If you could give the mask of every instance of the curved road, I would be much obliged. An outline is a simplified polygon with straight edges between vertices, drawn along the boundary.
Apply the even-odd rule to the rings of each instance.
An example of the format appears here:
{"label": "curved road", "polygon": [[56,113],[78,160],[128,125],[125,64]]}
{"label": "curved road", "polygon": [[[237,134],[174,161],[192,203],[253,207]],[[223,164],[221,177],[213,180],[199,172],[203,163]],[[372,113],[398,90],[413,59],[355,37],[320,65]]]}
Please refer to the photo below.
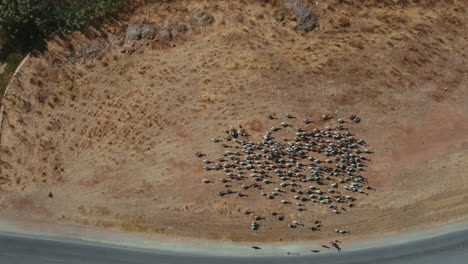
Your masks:
{"label": "curved road", "polygon": [[455,264],[468,263],[468,229],[457,231],[405,243],[365,249],[345,251],[338,253],[326,253],[314,255],[287,256],[275,257],[233,257],[190,255],[112,246],[86,242],[19,235],[8,233],[0,233],[0,263],[17,264],[52,264],[56,263],[67,264],[85,263],[90,264],[121,264],[125,263],[138,264],[156,264],[160,263],[175,264],[189,263],[200,264],[216,264],[221,263],[225,264],[240,263],[273,264],[279,263],[284,264],[305,263],[309,264],[318,263],[323,264],[327,263],[334,264],[365,264],[369,263],[390,264],[396,263],[427,264]]}

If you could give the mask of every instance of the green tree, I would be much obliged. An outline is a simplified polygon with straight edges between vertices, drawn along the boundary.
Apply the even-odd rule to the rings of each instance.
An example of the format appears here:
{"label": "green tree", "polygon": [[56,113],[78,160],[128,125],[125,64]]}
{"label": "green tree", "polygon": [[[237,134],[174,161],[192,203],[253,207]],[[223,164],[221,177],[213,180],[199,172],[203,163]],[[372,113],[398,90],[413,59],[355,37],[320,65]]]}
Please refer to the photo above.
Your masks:
{"label": "green tree", "polygon": [[2,30],[6,32],[8,37],[15,42],[19,42],[24,41],[28,43],[38,39],[42,39],[53,33],[67,33],[81,28],[89,24],[96,19],[105,15],[116,11],[122,6],[123,0],[0,0],[0,25]]}

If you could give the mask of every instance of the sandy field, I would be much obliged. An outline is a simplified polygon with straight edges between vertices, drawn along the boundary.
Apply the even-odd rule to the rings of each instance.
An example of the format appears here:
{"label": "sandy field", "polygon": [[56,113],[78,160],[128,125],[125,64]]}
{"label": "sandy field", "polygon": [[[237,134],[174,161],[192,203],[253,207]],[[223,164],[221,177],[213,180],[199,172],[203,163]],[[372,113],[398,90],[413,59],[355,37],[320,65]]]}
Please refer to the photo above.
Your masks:
{"label": "sandy field", "polygon": [[[467,12],[462,1],[311,1],[310,8],[316,15],[319,26],[309,33],[297,31],[294,15],[280,2],[272,1],[156,1],[101,27],[49,42],[48,50],[31,58],[13,83],[3,101],[5,109],[0,142],[0,217],[22,219],[48,224],[86,226],[106,230],[191,238],[251,243],[341,240],[345,242],[400,234],[457,223],[468,223],[468,87]],[[204,171],[196,152],[206,153],[212,160],[225,150],[209,140],[240,123],[251,135],[251,141],[260,140],[265,131],[278,122],[265,118],[272,113],[289,113],[316,121],[321,126],[320,116],[326,114],[344,118],[354,113],[362,118],[362,123],[349,125],[353,132],[368,143],[374,152],[365,175],[376,191],[360,197],[356,207],[337,216],[319,208],[300,212],[254,193],[246,197],[220,197],[215,194],[223,189],[221,183],[203,184],[202,178],[219,179],[216,173]],[[282,212],[287,218],[305,221],[318,219],[324,222],[320,232],[313,232],[302,228],[290,229],[282,222],[266,219],[259,230],[253,232],[249,227],[252,218],[243,214],[247,208],[262,216],[274,211]],[[129,42],[125,35],[128,25],[150,24],[155,27],[155,37]],[[334,234],[333,229],[348,229],[350,234]]]}

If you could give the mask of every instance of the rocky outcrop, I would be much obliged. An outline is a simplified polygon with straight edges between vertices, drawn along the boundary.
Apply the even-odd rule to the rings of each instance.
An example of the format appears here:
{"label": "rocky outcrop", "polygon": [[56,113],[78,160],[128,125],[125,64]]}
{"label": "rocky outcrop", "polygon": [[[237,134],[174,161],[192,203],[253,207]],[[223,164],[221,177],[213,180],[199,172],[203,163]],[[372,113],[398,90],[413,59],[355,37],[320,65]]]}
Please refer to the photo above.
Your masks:
{"label": "rocky outcrop", "polygon": [[155,28],[153,25],[147,24],[140,24],[138,25],[132,25],[128,27],[126,35],[126,41],[147,40],[154,38],[155,34]]}
{"label": "rocky outcrop", "polygon": [[80,43],[76,45],[74,49],[67,52],[67,56],[70,61],[82,63],[90,59],[102,57],[110,42],[103,38],[98,38],[96,39]]}

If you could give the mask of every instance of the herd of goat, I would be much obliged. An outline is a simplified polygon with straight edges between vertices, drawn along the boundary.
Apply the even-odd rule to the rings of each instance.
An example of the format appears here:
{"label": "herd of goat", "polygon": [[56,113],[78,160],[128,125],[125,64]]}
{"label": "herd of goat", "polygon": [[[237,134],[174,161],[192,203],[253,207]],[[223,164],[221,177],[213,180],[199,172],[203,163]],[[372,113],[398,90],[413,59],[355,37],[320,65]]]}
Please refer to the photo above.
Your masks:
{"label": "herd of goat", "polygon": [[[301,212],[314,205],[324,206],[329,209],[331,214],[339,214],[355,206],[359,195],[367,195],[373,188],[367,185],[367,178],[361,174],[367,169],[368,154],[372,154],[364,140],[358,138],[347,129],[346,123],[360,123],[361,119],[354,115],[349,116],[349,121],[344,118],[335,119],[328,115],[321,116],[322,122],[329,125],[322,128],[315,127],[314,122],[308,119],[303,119],[301,127],[293,125],[287,122],[298,123],[297,118],[289,114],[284,114],[285,121],[276,126],[271,127],[265,134],[260,141],[255,142],[249,141],[251,137],[241,125],[235,129],[224,130],[226,136],[222,138],[213,138],[212,141],[219,144],[226,149],[222,155],[214,160],[204,159],[204,170],[217,172],[219,179],[203,179],[202,182],[208,184],[218,181],[226,188],[216,194],[222,197],[232,195],[240,197],[248,196],[243,192],[248,189],[256,189],[264,199],[275,200],[284,205]],[[312,231],[318,230],[322,225],[321,221],[313,220],[303,223],[292,218],[287,227],[292,228],[307,226]],[[243,213],[252,217],[250,228],[258,231],[265,216],[256,215],[249,209]],[[278,212],[271,212],[271,216],[280,221],[285,221],[285,215]],[[349,233],[349,230],[335,230],[336,233],[343,234]],[[273,120],[279,120],[273,113],[266,118]],[[199,152],[195,155],[201,159],[207,155]],[[232,190],[234,184],[239,190]]]}

